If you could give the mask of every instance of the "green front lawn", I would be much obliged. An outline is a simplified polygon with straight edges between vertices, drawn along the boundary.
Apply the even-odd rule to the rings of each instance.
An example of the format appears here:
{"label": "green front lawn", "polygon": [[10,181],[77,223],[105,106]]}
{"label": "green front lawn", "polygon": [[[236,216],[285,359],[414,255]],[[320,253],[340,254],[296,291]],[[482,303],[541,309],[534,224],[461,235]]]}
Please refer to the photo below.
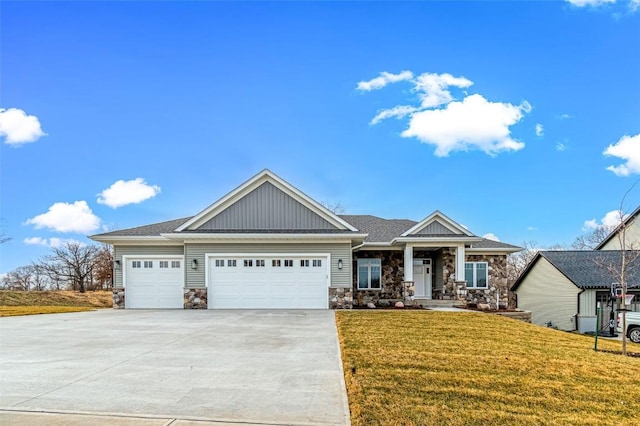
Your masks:
{"label": "green front lawn", "polygon": [[[593,338],[554,330],[488,314],[423,311],[337,311],[336,315],[353,425],[398,424],[435,425],[492,425],[547,424],[638,425],[640,417],[640,359],[593,351]],[[599,347],[618,351],[622,343],[600,339]],[[629,343],[629,351],[640,352],[640,345]]]}

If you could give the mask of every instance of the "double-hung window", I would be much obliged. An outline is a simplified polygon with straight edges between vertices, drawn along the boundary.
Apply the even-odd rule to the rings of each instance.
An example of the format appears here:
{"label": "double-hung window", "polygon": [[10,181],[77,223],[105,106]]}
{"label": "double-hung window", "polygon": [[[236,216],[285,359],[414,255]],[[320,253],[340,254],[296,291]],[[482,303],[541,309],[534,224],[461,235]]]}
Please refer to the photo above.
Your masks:
{"label": "double-hung window", "polygon": [[381,259],[358,259],[357,263],[358,269],[358,290],[381,290]]}
{"label": "double-hung window", "polygon": [[465,279],[467,284],[467,288],[488,288],[488,266],[487,262],[465,262]]}

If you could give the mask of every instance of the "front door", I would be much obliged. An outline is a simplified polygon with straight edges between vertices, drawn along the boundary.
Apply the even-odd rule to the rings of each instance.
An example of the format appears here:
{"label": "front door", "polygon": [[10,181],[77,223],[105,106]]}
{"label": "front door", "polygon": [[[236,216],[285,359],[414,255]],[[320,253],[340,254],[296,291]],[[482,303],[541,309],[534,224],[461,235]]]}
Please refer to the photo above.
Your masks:
{"label": "front door", "polygon": [[414,290],[416,298],[432,299],[431,265],[431,259],[414,259],[413,264]]}

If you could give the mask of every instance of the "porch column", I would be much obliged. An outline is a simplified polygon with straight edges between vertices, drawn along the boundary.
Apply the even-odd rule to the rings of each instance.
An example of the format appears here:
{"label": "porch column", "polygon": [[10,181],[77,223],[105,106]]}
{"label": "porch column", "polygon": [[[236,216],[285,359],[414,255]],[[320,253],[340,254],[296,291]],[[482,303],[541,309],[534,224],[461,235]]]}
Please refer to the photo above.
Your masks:
{"label": "porch column", "polygon": [[405,247],[404,256],[404,282],[413,282],[413,246],[408,243]]}
{"label": "porch column", "polygon": [[462,244],[457,246],[456,253],[456,264],[455,269],[456,267],[455,273],[456,281],[460,282],[465,280],[465,248],[464,244]]}

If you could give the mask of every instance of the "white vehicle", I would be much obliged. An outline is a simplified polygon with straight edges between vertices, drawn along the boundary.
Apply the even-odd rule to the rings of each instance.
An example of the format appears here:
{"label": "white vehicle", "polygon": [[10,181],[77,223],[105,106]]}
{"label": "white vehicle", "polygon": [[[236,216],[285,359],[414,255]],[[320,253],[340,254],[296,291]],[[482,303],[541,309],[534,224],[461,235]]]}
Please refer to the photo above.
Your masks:
{"label": "white vehicle", "polygon": [[[640,312],[626,312],[626,324],[627,328],[626,332],[627,336],[631,341],[636,343],[640,343]],[[617,324],[617,330],[620,334],[623,332],[622,327],[622,313],[618,313]]]}

